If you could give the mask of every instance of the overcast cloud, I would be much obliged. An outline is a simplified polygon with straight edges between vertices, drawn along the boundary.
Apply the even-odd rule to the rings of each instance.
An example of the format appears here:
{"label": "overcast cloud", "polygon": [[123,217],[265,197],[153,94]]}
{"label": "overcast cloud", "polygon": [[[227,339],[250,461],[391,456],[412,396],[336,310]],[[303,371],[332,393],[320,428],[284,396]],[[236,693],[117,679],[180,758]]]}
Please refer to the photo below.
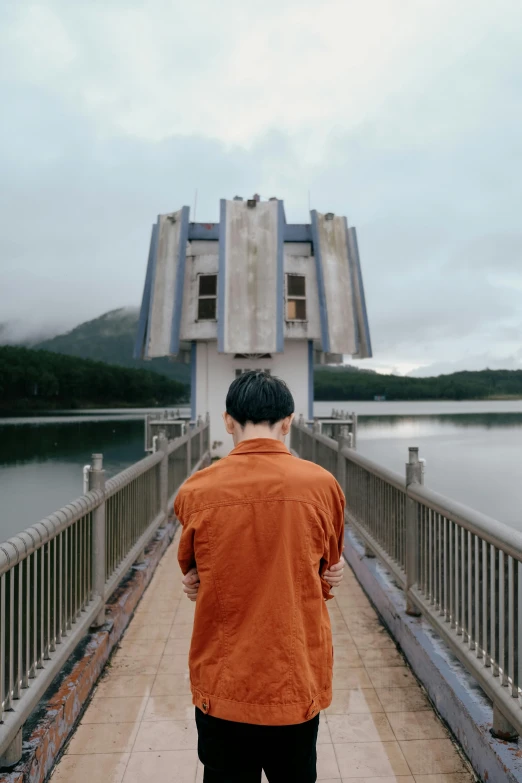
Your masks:
{"label": "overcast cloud", "polygon": [[4,2],[0,7],[0,322],[12,321],[20,333],[68,328],[111,309],[140,302],[151,223],[158,213],[193,204],[198,189],[197,220],[217,220],[219,198],[254,192],[284,198],[288,220],[306,222],[310,190],[312,207],[346,214],[358,231],[375,357],[363,366],[421,373],[488,366],[522,367],[522,224],[522,3],[518,0],[331,0],[190,0],[119,0]]}

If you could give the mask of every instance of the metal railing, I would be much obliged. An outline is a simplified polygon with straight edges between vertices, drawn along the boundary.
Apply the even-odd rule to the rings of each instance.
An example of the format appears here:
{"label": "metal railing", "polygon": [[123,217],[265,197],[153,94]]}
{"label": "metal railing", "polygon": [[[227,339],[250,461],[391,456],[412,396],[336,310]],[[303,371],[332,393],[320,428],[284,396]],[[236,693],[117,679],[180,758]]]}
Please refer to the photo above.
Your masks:
{"label": "metal railing", "polygon": [[178,488],[189,475],[200,467],[208,452],[209,422],[198,420],[198,424],[170,443],[162,432],[157,438],[155,452],[105,482],[102,455],[94,455],[88,473],[88,491],[75,501],[0,545],[0,720],[0,766],[12,766],[21,758],[22,727],[42,696],[89,628],[103,625],[105,618],[105,604],[131,566],[136,562],[159,528],[166,523]]}
{"label": "metal railing", "polygon": [[367,554],[379,558],[405,592],[407,614],[423,615],[482,687],[493,703],[493,733],[504,740],[522,734],[522,533],[423,486],[425,468],[416,448],[411,448],[404,478],[357,454],[344,437],[337,441],[327,438],[300,422],[292,426],[291,447],[302,457],[316,462],[335,474],[346,496],[346,518],[364,542]]}

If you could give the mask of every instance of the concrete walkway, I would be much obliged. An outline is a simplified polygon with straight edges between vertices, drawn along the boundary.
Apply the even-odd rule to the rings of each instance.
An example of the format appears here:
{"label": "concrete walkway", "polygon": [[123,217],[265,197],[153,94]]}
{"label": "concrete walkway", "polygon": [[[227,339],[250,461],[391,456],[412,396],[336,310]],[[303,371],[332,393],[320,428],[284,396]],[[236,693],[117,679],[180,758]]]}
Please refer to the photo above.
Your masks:
{"label": "concrete walkway", "polygon": [[[178,535],[162,561],[120,646],[98,687],[82,721],[52,777],[52,783],[144,783],[197,783],[203,780],[203,770],[197,759],[197,740],[188,681],[187,658],[195,606],[182,593],[176,556]],[[335,647],[334,702],[322,716],[318,749],[318,779],[326,783],[466,783],[473,780],[415,680],[367,600],[349,568],[336,600],[329,603]]]}

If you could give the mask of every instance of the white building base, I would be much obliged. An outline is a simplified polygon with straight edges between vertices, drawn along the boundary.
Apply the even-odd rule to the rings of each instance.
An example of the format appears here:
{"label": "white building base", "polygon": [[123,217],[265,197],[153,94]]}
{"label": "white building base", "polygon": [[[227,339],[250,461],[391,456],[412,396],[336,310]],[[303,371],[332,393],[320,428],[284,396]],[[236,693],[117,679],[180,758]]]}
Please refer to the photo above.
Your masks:
{"label": "white building base", "polygon": [[235,378],[237,370],[257,369],[270,370],[271,374],[282,378],[288,385],[294,397],[296,417],[302,414],[307,420],[309,408],[309,353],[307,340],[286,341],[284,354],[273,354],[271,359],[237,359],[232,355],[218,354],[216,341],[197,342],[195,353],[195,374],[193,369],[196,394],[194,403],[196,416],[210,414],[210,440],[213,457],[225,457],[233,447],[232,438],[226,432],[222,417],[225,407],[226,396],[230,385]]}

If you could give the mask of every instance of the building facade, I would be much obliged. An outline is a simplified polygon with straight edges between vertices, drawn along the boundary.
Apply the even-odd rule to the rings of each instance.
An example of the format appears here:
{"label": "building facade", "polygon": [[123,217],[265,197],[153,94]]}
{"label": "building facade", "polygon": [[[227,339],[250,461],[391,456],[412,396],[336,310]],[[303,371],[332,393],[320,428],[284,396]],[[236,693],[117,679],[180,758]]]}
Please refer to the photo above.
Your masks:
{"label": "building facade", "polygon": [[339,363],[346,354],[360,359],[372,356],[356,233],[344,217],[312,211],[310,224],[287,224],[282,200],[239,199],[221,200],[219,224],[190,223],[189,207],[159,217],[153,227],[135,353],[136,357],[182,356],[192,365],[191,418],[210,413],[212,451],[219,456],[228,453],[231,444],[221,420],[227,389],[236,376],[248,369],[263,369],[283,378],[289,385],[296,401],[296,414],[313,419],[313,367],[319,363]]}

